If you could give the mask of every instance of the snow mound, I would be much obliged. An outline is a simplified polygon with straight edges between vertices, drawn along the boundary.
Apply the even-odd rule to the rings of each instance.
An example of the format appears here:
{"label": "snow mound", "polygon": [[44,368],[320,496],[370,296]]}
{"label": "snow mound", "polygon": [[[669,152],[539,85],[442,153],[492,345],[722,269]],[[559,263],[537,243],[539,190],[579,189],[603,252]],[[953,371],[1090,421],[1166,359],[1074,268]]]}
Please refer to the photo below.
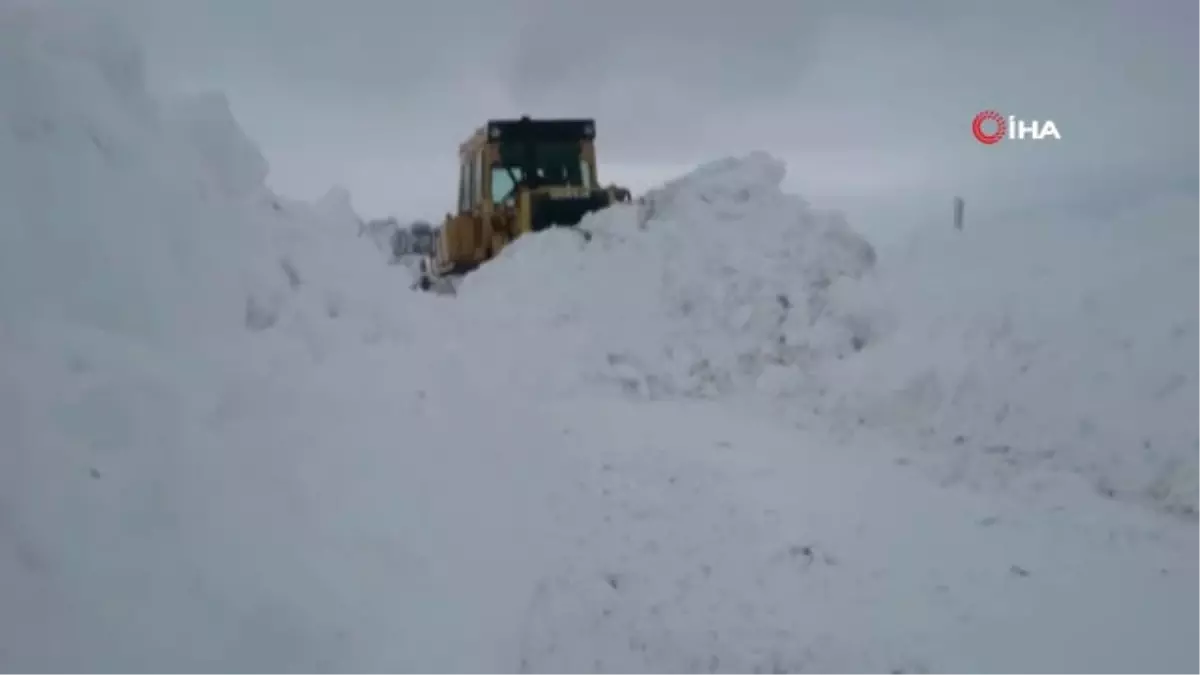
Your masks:
{"label": "snow mound", "polygon": [[[282,200],[263,186],[267,163],[235,123],[223,96],[204,95],[167,101],[147,90],[139,48],[104,13],[76,3],[0,2],[0,448],[0,663],[20,669],[85,670],[105,663],[117,670],[155,670],[168,663],[190,669],[236,669],[299,647],[261,647],[291,630],[277,621],[253,619],[270,608],[271,583],[256,564],[283,569],[291,553],[261,551],[253,563],[229,550],[243,535],[287,529],[288,518],[264,516],[257,526],[235,527],[285,491],[268,487],[275,475],[254,441],[232,442],[214,431],[270,396],[274,379],[348,344],[378,339],[394,324],[380,321],[379,303],[396,298],[385,283],[393,279],[358,233],[346,194],[337,190],[315,206]],[[280,596],[296,597],[299,582]]]}
{"label": "snow mound", "polygon": [[418,338],[420,319],[436,306],[433,298],[410,292],[411,274],[381,261],[363,224],[350,205],[348,192],[336,187],[312,205],[275,196],[271,212],[260,217],[261,224],[268,226],[274,265],[287,285],[266,287],[253,297],[256,328],[284,339],[285,345],[268,342],[272,349],[300,345],[305,358],[323,359],[334,352],[384,342],[408,343]]}
{"label": "snow mound", "polygon": [[225,96],[213,93],[165,99],[148,90],[138,45],[105,12],[48,3],[10,3],[3,6],[3,43],[0,47],[0,158],[0,301],[0,316],[7,331],[54,332],[65,323],[118,334],[153,348],[189,353],[212,352],[271,326],[310,346],[324,333],[356,332],[355,339],[373,340],[382,331],[379,315],[406,287],[407,278],[387,273],[360,237],[362,225],[345,190],[337,187],[314,205],[280,198],[264,186],[268,163],[234,120]]}
{"label": "snow mound", "polygon": [[642,397],[717,397],[754,389],[775,367],[806,369],[810,364],[852,353],[870,339],[852,317],[843,315],[829,302],[839,285],[862,277],[874,266],[874,249],[837,214],[818,211],[779,188],[786,170],[782,161],[764,153],[715,161],[649,194],[638,205],[619,205],[586,217],[579,230],[557,229],[520,239],[493,261],[465,279],[458,293],[467,313],[483,318],[488,330],[506,337],[509,351],[541,355],[546,367],[510,374],[562,394],[581,381],[614,385]]}
{"label": "snow mound", "polygon": [[245,134],[233,117],[227,97],[220,92],[207,92],[171,102],[166,111],[173,124],[180,128],[182,140],[197,154],[200,166],[205,169],[202,174],[201,195],[207,199],[239,200],[263,192],[269,166],[255,144]]}
{"label": "snow mound", "polygon": [[459,291],[469,331],[491,334],[513,367],[501,380],[562,397],[586,381],[645,398],[733,398],[771,407],[797,422],[843,435],[880,430],[910,447],[942,450],[929,461],[943,480],[1039,483],[1048,468],[1084,476],[1103,493],[1193,515],[1196,509],[1196,296],[1192,284],[1198,265],[1195,197],[1140,208],[1108,221],[1063,219],[955,231],[949,227],[920,234],[902,248],[882,257],[836,213],[823,212],[780,190],[785,165],[768,154],[756,153],[711,163],[645,196],[642,204],[616,206],[585,218],[579,230],[557,229],[521,239],[465,281]]}
{"label": "snow mound", "polygon": [[[8,328],[44,320],[76,322],[160,345],[194,342],[206,335],[240,330],[245,297],[256,282],[253,268],[266,243],[236,207],[210,197],[210,190],[244,191],[250,174],[265,164],[257,151],[235,135],[222,147],[190,143],[189,135],[213,136],[211,126],[227,121],[219,116],[202,124],[201,116],[218,106],[211,100],[184,102],[168,113],[147,93],[140,56],[115,25],[85,11],[62,11],[19,3],[1,8],[3,38],[0,42],[0,158],[0,315]],[[230,163],[248,163],[249,173],[229,173]],[[217,176],[234,176],[236,180],[217,181]]]}
{"label": "snow mound", "polygon": [[1104,494],[1143,502],[1195,517],[1197,505],[1197,333],[1197,203],[1195,197],[1167,195],[1106,218],[1063,217],[1002,224],[957,232],[948,228],[919,234],[882,261],[878,277],[855,291],[860,314],[874,315],[880,338],[860,355],[823,370],[821,382],[828,387],[818,411],[848,425],[902,432],[909,444],[944,451],[943,476],[971,481],[1028,477],[1030,468],[1062,468],[1085,476]]}

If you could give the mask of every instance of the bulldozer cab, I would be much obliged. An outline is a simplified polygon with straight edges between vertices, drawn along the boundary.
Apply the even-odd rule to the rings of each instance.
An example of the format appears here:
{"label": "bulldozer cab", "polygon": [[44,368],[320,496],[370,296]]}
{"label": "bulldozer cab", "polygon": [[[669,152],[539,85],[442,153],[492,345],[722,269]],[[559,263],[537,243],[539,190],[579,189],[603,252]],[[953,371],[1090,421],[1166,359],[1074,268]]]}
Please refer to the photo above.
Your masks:
{"label": "bulldozer cab", "polygon": [[594,188],[595,158],[593,145],[594,125],[591,120],[558,120],[536,121],[523,118],[515,122],[493,121],[488,124],[488,151],[490,162],[493,203],[513,205],[520,190],[546,190],[575,188],[577,193]]}
{"label": "bulldozer cab", "polygon": [[[472,138],[478,142],[464,144],[464,166],[469,162],[480,166],[478,195],[483,202],[478,209],[514,218],[515,234],[539,230],[552,225],[575,225],[579,219],[563,218],[563,214],[545,214],[549,217],[557,215],[559,221],[572,220],[576,222],[551,222],[545,219],[525,218],[535,213],[527,201],[547,198],[562,199],[585,196],[597,188],[593,121],[589,119],[534,120],[525,117],[518,120],[492,120]],[[463,171],[464,177],[472,178],[471,172]],[[469,186],[464,189],[469,194],[474,190]]]}
{"label": "bulldozer cab", "polygon": [[556,226],[576,226],[586,214],[628,198],[628,190],[599,187],[594,144],[595,126],[592,119],[522,119],[490,120],[460,145],[459,189],[456,213],[449,214],[441,231],[430,267],[436,274],[465,273],[496,255],[507,243],[524,234]]}

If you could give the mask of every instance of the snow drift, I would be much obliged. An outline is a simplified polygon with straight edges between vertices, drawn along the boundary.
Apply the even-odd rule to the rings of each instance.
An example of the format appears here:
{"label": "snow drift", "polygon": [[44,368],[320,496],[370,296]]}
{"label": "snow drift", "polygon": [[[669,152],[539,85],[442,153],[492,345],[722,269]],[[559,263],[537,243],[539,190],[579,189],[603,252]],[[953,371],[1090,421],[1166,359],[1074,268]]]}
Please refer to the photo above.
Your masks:
{"label": "snow drift", "polygon": [[[202,334],[240,329],[243,301],[254,282],[252,261],[264,245],[241,213],[220,196],[243,189],[253,173],[266,174],[261,157],[235,158],[207,152],[187,138],[193,131],[207,136],[195,116],[201,116],[219,127],[233,120],[210,116],[215,102],[209,99],[181,102],[169,115],[146,93],[140,56],[121,39],[117,28],[97,18],[62,12],[47,21],[48,9],[18,4],[4,7],[3,39],[0,49],[0,78],[7,92],[0,100],[0,117],[6,122],[0,137],[0,216],[5,224],[0,233],[0,314],[7,329],[42,321],[72,321],[163,345],[195,340]],[[233,158],[250,174],[228,171]]]}
{"label": "snow drift", "polygon": [[1084,476],[1103,494],[1148,504],[1194,518],[1197,506],[1197,340],[1197,202],[1194,194],[1155,196],[1104,217],[1083,218],[1069,214],[953,231],[949,228],[925,231],[882,259],[879,274],[848,303],[873,318],[879,340],[854,358],[823,366],[819,413],[839,418],[843,426],[903,431],[908,446],[943,451],[927,458],[945,480],[1022,482],[1045,480],[1045,469],[1061,469]]}
{"label": "snow drift", "polygon": [[224,95],[210,94],[165,99],[148,92],[139,51],[133,41],[103,12],[38,3],[6,4],[0,76],[8,92],[0,102],[4,133],[0,133],[0,207],[5,224],[0,238],[0,315],[9,331],[58,322],[85,325],[163,349],[202,352],[241,340],[247,327],[273,324],[289,298],[299,313],[344,314],[362,296],[393,282],[354,237],[360,225],[344,190],[336,189],[315,205],[276,197],[264,185],[267,163],[233,118]]}
{"label": "snow drift", "polygon": [[548,364],[533,375],[512,372],[511,377],[531,379],[530,387],[557,387],[560,395],[582,380],[593,384],[608,382],[645,398],[724,396],[753,387],[777,368],[796,368],[851,353],[867,342],[864,328],[829,302],[839,285],[859,278],[873,267],[874,251],[838,214],[812,210],[802,199],[780,192],[784,163],[765,153],[716,161],[644,197],[643,204],[616,206],[585,218],[580,227],[591,234],[589,243],[573,230],[555,230],[520,240],[462,283],[458,298],[466,313],[496,327],[490,330],[509,337],[505,348],[541,354]]}
{"label": "snow drift", "polygon": [[943,481],[1017,483],[1043,490],[1048,469],[1084,476],[1101,492],[1194,517],[1196,510],[1197,299],[1192,280],[1198,268],[1195,196],[1172,197],[1102,219],[1004,223],[977,230],[921,230],[906,246],[881,256],[836,213],[823,212],[780,190],[785,166],[767,154],[714,161],[646,196],[644,205],[615,207],[584,220],[591,242],[570,231],[552,231],[521,240],[464,282],[459,298],[472,318],[484,317],[487,333],[504,336],[506,354],[525,354],[505,379],[563,395],[582,382],[612,384],[640,398],[735,398],[770,407],[806,426],[848,434],[881,430],[908,447],[939,450],[921,458]]}
{"label": "snow drift", "polygon": [[[103,14],[75,4],[6,2],[0,8],[0,454],[0,662],[8,668],[62,670],[247,669],[304,649],[281,644],[297,622],[278,603],[324,604],[303,595],[305,573],[280,573],[309,523],[274,510],[299,483],[287,478],[286,457],[261,450],[261,437],[220,434],[277,387],[279,379],[326,356],[334,344],[377,340],[399,324],[381,319],[375,303],[393,280],[357,234],[344,192],[312,205],[282,200],[263,186],[267,163],[241,131],[219,94],[169,99],[148,91],[137,45]],[[263,532],[275,532],[290,545],[271,551]]]}

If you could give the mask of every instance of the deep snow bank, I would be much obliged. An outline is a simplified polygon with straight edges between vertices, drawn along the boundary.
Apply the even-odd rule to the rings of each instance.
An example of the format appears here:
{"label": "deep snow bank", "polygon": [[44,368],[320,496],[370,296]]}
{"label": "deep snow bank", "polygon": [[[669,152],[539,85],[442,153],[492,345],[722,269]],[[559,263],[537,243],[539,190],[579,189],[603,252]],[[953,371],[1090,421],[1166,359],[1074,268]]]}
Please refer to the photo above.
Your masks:
{"label": "deep snow bank", "polygon": [[248,340],[248,332],[272,327],[319,351],[323,333],[343,334],[353,322],[356,340],[371,339],[385,329],[376,310],[385,299],[394,299],[395,275],[389,275],[358,237],[362,226],[344,190],[336,189],[314,205],[279,198],[264,186],[267,162],[238,126],[223,95],[207,94],[167,99],[147,90],[139,47],[102,10],[54,3],[9,3],[4,6],[0,58],[0,219],[0,319],[9,339],[35,343],[34,333],[64,333],[60,326],[84,327],[116,335],[147,348],[225,360],[232,344]]}
{"label": "deep snow bank", "polygon": [[954,480],[1020,479],[1032,468],[1066,469],[1084,475],[1103,493],[1144,502],[1195,517],[1197,503],[1197,307],[1197,203],[1195,197],[1169,195],[1138,203],[1105,218],[1066,215],[964,230],[927,230],[882,258],[878,277],[846,302],[874,318],[881,339],[855,358],[825,365],[820,380],[827,387],[818,410],[845,425],[904,432],[911,445],[944,451],[938,465],[943,478]]}
{"label": "deep snow bank", "polygon": [[[140,55],[112,24],[83,10],[59,13],[46,6],[18,3],[1,7],[0,72],[0,159],[0,315],[7,330],[36,321],[73,321],[159,345],[193,341],[201,335],[240,330],[245,297],[254,284],[252,261],[266,243],[220,192],[239,192],[266,171],[260,155],[242,148],[223,148],[226,155],[208,154],[187,137],[193,133],[210,136],[201,120],[219,125],[225,120],[212,116],[213,100],[185,101],[166,112],[146,91]],[[234,158],[250,172],[230,173],[228,167]]]}
{"label": "deep snow bank", "polygon": [[1003,481],[1049,468],[1085,475],[1102,492],[1192,514],[1196,506],[1196,238],[1194,198],[1157,203],[1105,220],[1012,223],[985,229],[926,231],[876,263],[876,252],[836,214],[820,212],[780,190],[784,164],[766,154],[711,163],[649,194],[644,205],[615,207],[583,221],[592,241],[564,229],[522,239],[462,284],[459,300],[517,366],[504,379],[563,394],[583,381],[614,385],[639,397],[749,397],[809,426],[849,433],[879,429],[901,444],[943,450],[931,464],[944,480]]}
{"label": "deep snow bank", "polygon": [[[838,285],[861,276],[873,267],[874,251],[837,214],[814,211],[802,199],[780,192],[785,165],[765,153],[717,161],[646,195],[644,204],[614,207],[585,218],[580,227],[592,234],[590,243],[573,230],[555,230],[518,240],[496,260],[465,279],[458,296],[466,311],[505,337],[506,349],[541,354],[547,366],[511,376],[531,379],[530,386],[557,386],[559,394],[582,380],[608,382],[645,397],[720,396],[759,386],[778,368],[798,368],[851,353],[869,340],[864,328],[829,302]],[[531,359],[515,359],[525,369]]]}
{"label": "deep snow bank", "polygon": [[[146,89],[140,52],[116,24],[78,3],[8,2],[0,4],[0,449],[0,663],[17,668],[85,670],[103,663],[125,671],[192,663],[195,669],[240,669],[298,648],[278,645],[292,618],[273,608],[271,570],[285,568],[291,553],[256,549],[262,531],[288,532],[284,521],[270,515],[286,492],[256,442],[233,443],[213,429],[270,393],[273,380],[322,356],[343,338],[359,344],[385,333],[388,325],[361,304],[386,274],[357,234],[343,193],[312,206],[281,200],[262,186],[267,164],[236,125],[222,96],[209,95],[166,101]],[[304,539],[299,524],[283,537],[293,546]],[[296,598],[300,582],[279,595]]]}

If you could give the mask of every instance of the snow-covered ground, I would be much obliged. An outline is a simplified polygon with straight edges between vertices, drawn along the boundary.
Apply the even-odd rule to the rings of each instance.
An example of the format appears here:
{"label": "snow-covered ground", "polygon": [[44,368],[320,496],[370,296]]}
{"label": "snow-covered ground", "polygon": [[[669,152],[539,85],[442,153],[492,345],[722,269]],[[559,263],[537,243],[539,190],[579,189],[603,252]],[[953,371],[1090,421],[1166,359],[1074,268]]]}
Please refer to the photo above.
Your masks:
{"label": "snow-covered ground", "polygon": [[410,293],[404,269],[384,264],[340,189],[311,205],[276,196],[263,186],[267,165],[216,94],[173,101],[146,90],[137,45],[80,5],[59,12],[39,2],[0,6],[0,667],[6,670],[173,671],[1197,671],[1198,663],[1196,480],[1196,197],[1157,199],[1106,219],[1051,218],[982,229],[924,232],[899,248],[875,249],[841,219],[778,190],[786,167],[763,152],[714,162],[650,194],[645,205],[614,208],[584,221],[592,242],[563,230],[524,239],[463,283],[456,297]]}

